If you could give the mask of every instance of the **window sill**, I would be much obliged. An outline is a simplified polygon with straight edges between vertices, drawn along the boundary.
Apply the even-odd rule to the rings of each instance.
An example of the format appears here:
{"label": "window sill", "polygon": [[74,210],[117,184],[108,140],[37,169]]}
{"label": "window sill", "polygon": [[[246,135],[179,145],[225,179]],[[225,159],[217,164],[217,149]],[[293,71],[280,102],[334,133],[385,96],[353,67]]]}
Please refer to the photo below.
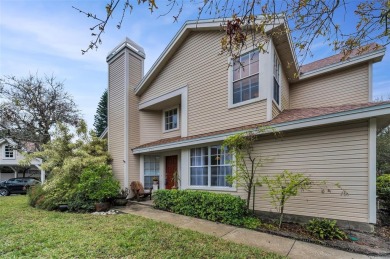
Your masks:
{"label": "window sill", "polygon": [[1,159],[6,160],[15,160],[16,158],[15,157],[11,158],[6,158],[4,157]]}
{"label": "window sill", "polygon": [[216,187],[198,186],[188,186],[187,189],[194,190],[214,191],[231,192],[235,192],[238,190],[234,187]]}
{"label": "window sill", "polygon": [[228,105],[228,109],[231,109],[239,107],[250,104],[257,102],[259,102],[263,100],[267,100],[265,98],[261,98],[259,97],[257,98],[251,99],[246,101],[234,104],[233,103],[229,103]]}
{"label": "window sill", "polygon": [[278,104],[272,97],[272,101],[276,106],[279,110],[280,113],[281,111],[281,104]]}
{"label": "window sill", "polygon": [[167,133],[180,130],[179,126],[178,128],[176,128],[168,130],[163,130],[163,133]]}

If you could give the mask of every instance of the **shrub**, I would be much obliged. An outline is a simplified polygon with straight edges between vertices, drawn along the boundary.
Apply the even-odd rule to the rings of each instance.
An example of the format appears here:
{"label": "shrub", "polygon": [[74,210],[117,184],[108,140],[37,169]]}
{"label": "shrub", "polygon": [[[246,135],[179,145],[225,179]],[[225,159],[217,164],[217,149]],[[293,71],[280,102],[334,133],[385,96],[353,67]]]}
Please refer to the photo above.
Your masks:
{"label": "shrub", "polygon": [[78,193],[85,195],[79,197],[84,197],[88,200],[96,201],[101,202],[118,195],[120,189],[120,185],[118,181],[113,177],[112,171],[110,166],[106,165],[95,165],[84,169],[80,177],[80,181],[77,187]]}
{"label": "shrub", "polygon": [[246,217],[242,219],[242,225],[246,228],[253,229],[257,229],[262,225],[261,220],[255,217]]}
{"label": "shrub", "polygon": [[68,203],[68,207],[69,211],[78,212],[90,212],[95,210],[95,201],[88,199],[83,192],[77,192],[69,199]]}
{"label": "shrub", "polygon": [[346,238],[346,234],[340,229],[338,228],[336,220],[323,219],[313,218],[315,219],[310,220],[306,227],[309,232],[316,237],[320,239],[327,239],[332,240],[336,238],[342,240]]}
{"label": "shrub", "polygon": [[182,190],[158,190],[155,194],[154,205],[155,203],[155,208],[169,211],[180,214],[228,224],[237,225],[243,225],[243,219],[247,214],[246,204],[244,199],[228,194],[222,194],[202,191]]}
{"label": "shrub", "polygon": [[[28,165],[33,157],[38,157],[43,160],[42,167],[45,171],[50,172],[50,176],[46,182],[40,187],[29,193],[30,205],[39,208],[49,210],[57,209],[59,204],[67,204],[77,212],[79,207],[81,211],[90,210],[90,205],[92,200],[97,201],[110,196],[114,188],[116,196],[120,187],[112,178],[111,168],[107,165],[111,159],[107,151],[106,141],[98,138],[94,132],[88,133],[85,122],[81,122],[74,135],[65,125],[58,124],[51,141],[44,145],[42,151],[26,155],[24,160],[20,163]],[[83,186],[79,187],[83,172]]]}
{"label": "shrub", "polygon": [[28,202],[30,206],[35,207],[38,202],[40,198],[44,193],[43,189],[41,184],[37,184],[37,185],[30,187],[27,192],[28,196]]}
{"label": "shrub", "polygon": [[390,210],[390,174],[384,174],[386,175],[379,176],[377,179],[377,191],[378,197],[381,201],[381,203],[380,203],[385,209]]}

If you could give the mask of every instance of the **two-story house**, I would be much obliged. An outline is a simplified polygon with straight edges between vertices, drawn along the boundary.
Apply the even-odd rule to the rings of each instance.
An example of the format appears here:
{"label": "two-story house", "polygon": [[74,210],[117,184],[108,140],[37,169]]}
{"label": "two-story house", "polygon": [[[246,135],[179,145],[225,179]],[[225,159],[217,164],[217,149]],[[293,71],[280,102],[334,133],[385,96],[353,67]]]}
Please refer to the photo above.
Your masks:
{"label": "two-story house", "polygon": [[[221,149],[221,143],[227,136],[263,125],[270,125],[284,134],[280,140],[265,134],[255,146],[255,153],[274,158],[261,168],[262,173],[274,175],[286,169],[296,172],[302,172],[316,180],[326,180],[331,186],[338,183],[348,192],[349,196],[341,196],[335,186],[332,193],[323,194],[318,190],[312,190],[292,199],[284,211],[289,214],[313,217],[323,217],[365,223],[376,223],[376,159],[376,130],[390,122],[390,103],[372,103],[372,64],[381,61],[385,53],[385,48],[371,49],[360,55],[353,53],[347,61],[341,61],[341,55],[332,56],[306,65],[299,69],[292,46],[290,35],[285,33],[270,39],[266,53],[259,52],[249,44],[240,57],[241,67],[223,55],[219,55],[221,37],[220,20],[202,20],[186,22],[148,72],[144,76],[144,65],[145,53],[142,47],[127,38],[107,56],[109,74],[108,101],[108,146],[113,159],[113,172],[125,188],[131,181],[138,180],[150,187],[154,176],[159,176],[161,189],[171,189],[176,178],[180,189],[208,190],[245,196],[244,190],[227,182],[225,177],[235,172],[227,161],[227,151]],[[255,210],[271,212],[275,210],[266,198],[265,187],[259,187],[255,202]],[[286,25],[282,20],[276,27]],[[299,77],[293,76],[300,72]]]}
{"label": "two-story house", "polygon": [[18,162],[25,158],[22,153],[15,149],[17,145],[12,139],[8,138],[0,138],[0,181],[7,180],[11,178],[21,177],[25,176],[26,177],[33,177],[40,178],[43,183],[45,179],[45,171],[40,168],[40,166],[42,163],[41,159],[35,158],[30,162],[30,166],[26,167],[21,167]]}

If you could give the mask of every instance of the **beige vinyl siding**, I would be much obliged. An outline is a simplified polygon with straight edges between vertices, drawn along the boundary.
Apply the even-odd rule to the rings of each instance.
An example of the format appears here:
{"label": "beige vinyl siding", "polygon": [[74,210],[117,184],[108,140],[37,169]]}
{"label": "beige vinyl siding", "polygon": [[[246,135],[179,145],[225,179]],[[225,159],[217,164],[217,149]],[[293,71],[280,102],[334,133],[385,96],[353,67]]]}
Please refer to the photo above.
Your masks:
{"label": "beige vinyl siding", "polygon": [[276,102],[272,101],[272,118],[274,118],[280,114],[280,112],[279,107],[274,103]]}
{"label": "beige vinyl siding", "polygon": [[[132,149],[140,145],[140,113],[138,109],[139,99],[132,90],[129,90],[129,114],[128,112],[129,120],[129,135],[128,160],[129,180],[129,184],[133,181],[137,180],[138,181],[140,180],[139,169],[139,156],[132,153]],[[138,84],[142,78],[143,74],[143,64],[142,60],[129,52],[128,51],[129,73],[129,89],[134,89]]]}
{"label": "beige vinyl siding", "polygon": [[176,137],[181,136],[181,118],[182,114],[179,108],[179,129],[167,132],[163,132],[163,111],[140,111],[140,127],[141,131],[140,140],[140,145],[144,144],[159,140],[160,139]]}
{"label": "beige vinyl siding", "polygon": [[361,103],[367,102],[369,97],[369,89],[368,64],[356,66],[343,71],[337,72],[296,83],[290,86],[290,108],[320,107],[327,106],[335,106],[344,104]]}
{"label": "beige vinyl siding", "polygon": [[[152,99],[180,88],[184,86],[188,86],[188,136],[252,124],[266,121],[266,102],[265,100],[230,109],[228,109],[228,58],[224,55],[219,55],[220,51],[220,39],[223,32],[213,31],[208,31],[204,32],[192,32],[179,48],[175,54],[141,97],[141,103]],[[265,87],[262,82],[260,77],[260,87]]]}
{"label": "beige vinyl siding", "polygon": [[152,142],[161,139],[162,123],[161,119],[162,117],[162,112],[160,111],[140,111],[140,130],[141,128],[140,142],[141,146],[143,144]]}
{"label": "beige vinyl siding", "polygon": [[281,91],[281,107],[282,111],[285,109],[289,109],[290,107],[289,102],[290,96],[289,83],[287,79],[287,77],[283,68],[282,72],[282,76],[281,80],[282,84]]}
{"label": "beige vinyl siding", "polygon": [[108,149],[113,159],[112,163],[113,173],[122,184],[124,180],[124,167],[123,163],[124,157],[124,136],[125,110],[124,112],[125,94],[124,88],[125,80],[125,73],[124,69],[125,63],[125,55],[123,53],[108,65],[109,75],[108,107],[108,125],[109,129],[108,134]]}
{"label": "beige vinyl siding", "polygon": [[[322,217],[361,222],[368,222],[368,123],[363,121],[341,124],[297,131],[290,133],[284,133],[284,137],[280,139],[267,139],[255,146],[255,153],[274,159],[259,170],[264,173],[270,175],[281,173],[285,169],[295,172],[302,172],[318,183],[323,180],[327,181],[327,186],[332,193],[321,193],[321,187],[316,186],[311,190],[289,200],[286,205],[285,212],[291,214],[302,215],[314,217]],[[276,211],[274,207],[269,203],[270,199],[267,196],[266,187],[257,187],[256,192],[255,210]],[[350,194],[347,196],[340,196],[341,190],[336,187],[337,182]],[[240,188],[237,192],[244,198],[246,193]]]}

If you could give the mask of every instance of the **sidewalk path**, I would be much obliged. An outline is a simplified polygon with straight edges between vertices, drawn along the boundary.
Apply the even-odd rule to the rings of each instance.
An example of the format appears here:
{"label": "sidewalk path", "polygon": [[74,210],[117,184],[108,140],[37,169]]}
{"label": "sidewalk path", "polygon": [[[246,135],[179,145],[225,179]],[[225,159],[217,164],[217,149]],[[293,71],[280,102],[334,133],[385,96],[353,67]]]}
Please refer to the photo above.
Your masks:
{"label": "sidewalk path", "polygon": [[128,206],[115,208],[123,212],[140,216],[158,221],[164,222],[184,229],[188,229],[207,234],[212,235],[237,243],[260,248],[266,251],[273,252],[293,258],[301,259],[334,258],[351,258],[355,259],[366,258],[375,258],[364,255],[351,253],[314,244],[298,241],[291,239],[251,230],[195,218],[176,214],[155,209],[148,205],[144,205],[136,203],[131,203]]}

